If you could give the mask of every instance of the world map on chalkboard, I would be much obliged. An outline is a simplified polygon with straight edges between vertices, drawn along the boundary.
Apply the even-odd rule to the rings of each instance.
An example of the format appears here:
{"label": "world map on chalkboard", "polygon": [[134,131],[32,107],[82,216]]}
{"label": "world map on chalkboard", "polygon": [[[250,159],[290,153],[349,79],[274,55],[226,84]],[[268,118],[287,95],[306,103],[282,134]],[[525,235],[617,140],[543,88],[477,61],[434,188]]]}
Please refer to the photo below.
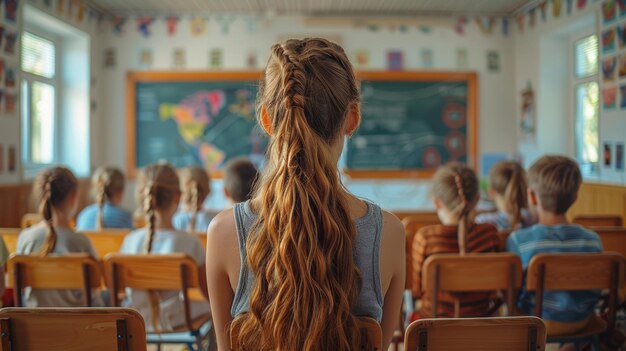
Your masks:
{"label": "world map on chalkboard", "polygon": [[136,87],[136,167],[143,167],[154,162],[165,161],[177,167],[192,165],[200,165],[211,171],[219,170],[229,159],[240,156],[246,156],[259,167],[263,167],[264,155],[267,144],[267,138],[257,125],[255,118],[255,102],[257,87],[255,82],[218,81],[208,82],[137,82]]}
{"label": "world map on chalkboard", "polygon": [[384,81],[365,81],[361,85],[362,103],[361,109],[362,117],[361,126],[348,142],[346,160],[347,168],[353,170],[384,170],[433,169],[449,161],[468,162],[468,113],[467,109],[468,89],[468,82]]}

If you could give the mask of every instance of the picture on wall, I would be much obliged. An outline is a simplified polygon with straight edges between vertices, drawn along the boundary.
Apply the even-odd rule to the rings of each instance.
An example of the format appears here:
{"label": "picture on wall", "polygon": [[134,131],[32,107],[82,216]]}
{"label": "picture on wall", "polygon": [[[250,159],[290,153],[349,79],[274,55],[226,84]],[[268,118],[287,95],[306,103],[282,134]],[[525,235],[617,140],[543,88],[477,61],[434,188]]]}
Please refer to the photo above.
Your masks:
{"label": "picture on wall", "polygon": [[614,82],[616,78],[617,74],[617,57],[615,56],[610,56],[612,57],[607,57],[602,60],[602,74],[603,80],[605,83],[610,82]]}
{"label": "picture on wall", "polygon": [[5,35],[4,46],[4,52],[11,55],[15,53],[15,47],[17,38],[17,34],[14,32],[9,32],[7,31]]}
{"label": "picture on wall", "polygon": [[17,170],[16,169],[17,165],[16,166],[17,161],[16,154],[16,150],[15,146],[9,146],[8,151],[8,163],[7,168],[8,172],[13,173]]}
{"label": "picture on wall", "polygon": [[246,60],[246,67],[250,69],[256,69],[258,65],[258,56],[256,51],[254,50],[250,50],[247,55]]}
{"label": "picture on wall", "polygon": [[606,168],[610,168],[612,164],[612,147],[611,143],[605,142],[603,146],[603,163],[605,167]]}
{"label": "picture on wall", "polygon": [[138,59],[138,65],[139,69],[145,69],[143,70],[151,69],[153,66],[153,53],[152,49],[144,48],[143,48],[139,50]]}
{"label": "picture on wall", "polygon": [[498,52],[494,51],[489,51],[487,54],[487,68],[489,72],[499,72],[500,70],[500,57]]}
{"label": "picture on wall", "polygon": [[222,49],[216,48],[214,48],[209,51],[209,68],[214,69],[218,69],[222,68],[223,62],[223,53]]}
{"label": "picture on wall", "polygon": [[16,84],[15,71],[16,70],[12,69],[7,68],[5,71],[5,87],[8,88],[14,88]]}
{"label": "picture on wall", "polygon": [[619,12],[621,17],[626,17],[626,0],[617,0],[617,4],[619,9]]}
{"label": "picture on wall", "polygon": [[611,28],[602,32],[602,53],[605,54],[609,54],[615,51],[616,45],[616,32],[614,27]]}
{"label": "picture on wall", "polygon": [[620,78],[626,77],[626,52],[624,52],[618,56],[618,74]]}
{"label": "picture on wall", "polygon": [[403,68],[404,60],[404,56],[402,51],[396,50],[391,50],[387,52],[387,69],[390,70],[395,71],[402,70]]}
{"label": "picture on wall", "polygon": [[1,57],[0,60],[0,82],[3,78],[5,67],[5,63],[3,59]]}
{"label": "picture on wall", "polygon": [[104,67],[107,68],[114,68],[116,65],[116,59],[115,50],[113,49],[106,49],[104,55]]}
{"label": "picture on wall", "polygon": [[615,166],[616,170],[621,171],[625,170],[624,169],[624,162],[625,164],[624,155],[624,144],[622,143],[617,143],[615,149]]}
{"label": "picture on wall", "polygon": [[468,50],[465,48],[458,48],[456,51],[456,67],[459,69],[466,69],[469,67]]}
{"label": "picture on wall", "polygon": [[626,20],[616,27],[618,44],[619,49],[623,49],[626,48]]}
{"label": "picture on wall", "polygon": [[434,63],[434,54],[432,49],[428,48],[423,48],[420,53],[421,65],[423,67],[433,67]]}
{"label": "picture on wall", "polygon": [[184,69],[186,65],[185,51],[181,48],[178,48],[173,50],[173,68],[178,69]]}
{"label": "picture on wall", "polygon": [[15,23],[14,22],[16,21],[17,17],[18,4],[18,0],[5,0],[5,17],[7,21]]}
{"label": "picture on wall", "polygon": [[0,173],[3,173],[4,171],[4,147],[1,143],[0,145]]}
{"label": "picture on wall", "polygon": [[603,109],[607,110],[614,109],[616,108],[617,96],[617,88],[615,87],[607,87],[609,88],[604,88],[602,91],[602,96],[603,104],[602,102]]}
{"label": "picture on wall", "polygon": [[622,109],[626,109],[626,84],[620,86],[620,108]]}
{"label": "picture on wall", "polygon": [[369,60],[370,62],[369,55],[369,51],[365,49],[361,49],[356,51],[355,56],[355,60],[357,67],[361,68],[365,68],[369,66]]}
{"label": "picture on wall", "polygon": [[526,89],[521,92],[522,102],[521,111],[520,130],[523,137],[530,138],[534,138],[535,134],[536,118],[536,110],[535,105],[534,92],[529,81]]}
{"label": "picture on wall", "polygon": [[607,0],[603,2],[602,7],[602,15],[603,21],[605,24],[611,22],[615,20],[617,16],[617,10],[616,1],[614,0]]}

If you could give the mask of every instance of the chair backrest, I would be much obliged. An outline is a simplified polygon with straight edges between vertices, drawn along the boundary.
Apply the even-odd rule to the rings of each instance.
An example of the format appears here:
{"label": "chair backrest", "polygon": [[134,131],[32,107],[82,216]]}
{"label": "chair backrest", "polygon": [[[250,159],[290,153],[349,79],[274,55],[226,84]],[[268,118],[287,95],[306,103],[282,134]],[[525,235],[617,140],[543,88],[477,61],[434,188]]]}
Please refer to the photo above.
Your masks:
{"label": "chair backrest", "polygon": [[17,242],[19,234],[20,233],[22,229],[20,228],[0,228],[0,235],[1,235],[4,242],[9,253],[15,253],[17,246]]}
{"label": "chair backrest", "polygon": [[206,248],[207,240],[207,236],[206,232],[195,232],[194,235],[196,235],[200,240],[203,246],[203,248]]}
{"label": "chair backrest", "polygon": [[195,261],[185,254],[169,254],[165,255],[154,254],[127,255],[121,254],[108,254],[103,261],[107,284],[111,290],[111,305],[120,307],[119,293],[126,288],[149,290],[180,290],[182,294],[187,327],[192,328],[189,293],[189,289],[200,287],[199,280],[199,269]]}
{"label": "chair backrest", "polygon": [[602,227],[621,226],[623,225],[622,218],[620,215],[579,215],[573,218],[573,223],[588,227]]}
{"label": "chair backrest", "polygon": [[[433,315],[437,317],[438,296],[439,292],[457,293],[462,292],[497,291],[507,291],[507,306],[510,310],[515,304],[516,290],[520,289],[522,282],[522,265],[518,256],[511,253],[476,253],[467,255],[451,254],[437,254],[428,257],[425,262],[422,277],[423,291],[431,292]],[[455,317],[461,317],[457,308],[455,312]]]}
{"label": "chair backrest", "polygon": [[100,350],[136,351],[146,351],[146,337],[144,321],[140,314],[132,309],[118,308],[39,308],[5,308],[0,310],[0,351],[27,351],[36,350],[59,351]]}
{"label": "chair backrest", "polygon": [[[413,273],[412,246],[416,233],[423,227],[440,223],[438,216],[436,212],[424,212],[422,213],[417,213],[404,217],[402,221],[405,231],[405,235],[406,241],[405,245],[406,255],[406,268],[405,289],[413,290],[413,279],[412,281]],[[413,292],[414,297],[417,291],[413,291]]]}
{"label": "chair backrest", "polygon": [[607,253],[573,254],[568,253],[550,254],[539,254],[533,257],[528,265],[526,288],[530,291],[535,291],[535,315],[540,317],[543,307],[543,292],[548,290],[577,291],[609,289],[609,329],[614,326],[618,295],[618,288],[622,286],[624,281],[624,256],[618,253],[609,252]]}
{"label": "chair backrest", "polygon": [[[360,333],[360,342],[359,351],[382,351],[382,331],[381,327],[377,321],[368,317],[359,317],[357,322]],[[232,324],[229,328],[230,336],[230,348],[234,351],[240,350],[240,345],[238,337],[239,331],[236,324]]]}
{"label": "chair backrest", "polygon": [[545,350],[546,338],[546,329],[543,321],[536,317],[497,317],[493,318],[458,318],[424,319],[413,322],[407,329],[405,336],[405,351],[499,351],[503,350],[512,351],[526,351],[530,350],[541,351]]}
{"label": "chair backrest", "polygon": [[82,290],[85,307],[92,307],[92,289],[97,289],[101,284],[101,273],[99,264],[95,259],[87,254],[72,254],[61,256],[48,256],[44,257],[28,255],[13,255],[8,261],[8,272],[13,275],[14,298],[17,307],[24,306],[22,291],[25,287],[31,287],[35,289],[68,289]]}
{"label": "chair backrest", "polygon": [[21,223],[22,230],[29,227],[42,221],[42,216],[38,213],[27,213],[22,216]]}
{"label": "chair backrest", "polygon": [[499,246],[500,251],[506,251],[506,243],[508,238],[513,231],[512,229],[507,229],[509,230],[503,230],[498,232]]}
{"label": "chair backrest", "polygon": [[600,237],[602,241],[604,251],[609,251],[616,252],[620,253],[626,257],[626,227],[592,227],[591,230],[597,233]]}
{"label": "chair backrest", "polygon": [[98,231],[82,231],[91,241],[99,257],[97,258],[102,258],[111,253],[118,253],[126,236],[130,231],[130,229],[105,229]]}

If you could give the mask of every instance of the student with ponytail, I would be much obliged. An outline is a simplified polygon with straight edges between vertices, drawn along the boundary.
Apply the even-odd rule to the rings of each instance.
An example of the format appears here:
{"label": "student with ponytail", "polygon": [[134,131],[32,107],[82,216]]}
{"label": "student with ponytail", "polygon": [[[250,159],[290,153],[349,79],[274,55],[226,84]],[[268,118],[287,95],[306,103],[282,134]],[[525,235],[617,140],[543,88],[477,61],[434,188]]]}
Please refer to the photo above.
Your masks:
{"label": "student with ponytail", "polygon": [[125,184],[124,176],[120,170],[112,167],[100,167],[94,173],[92,177],[92,185],[96,203],[86,207],[82,210],[78,216],[76,226],[78,230],[100,230],[108,228],[132,228],[132,218],[131,214],[121,208],[120,205],[122,201]]}
{"label": "student with ponytail", "polygon": [[219,214],[210,224],[207,237],[207,281],[219,350],[229,350],[229,327],[236,324],[241,350],[358,350],[359,331],[356,326],[358,316],[367,316],[377,320],[383,328],[383,349],[387,348],[398,321],[405,277],[404,230],[399,220],[376,205],[359,199],[347,191],[341,183],[337,164],[346,138],[355,131],[360,121],[359,94],[353,69],[342,48],[324,39],[288,40],[273,46],[260,89],[257,113],[260,125],[269,135],[267,162],[251,200],[241,203]]}
{"label": "student with ponytail", "polygon": [[[30,227],[21,232],[18,238],[16,253],[21,254],[27,254],[43,256],[76,253],[87,253],[94,257],[98,257],[91,242],[85,235],[73,231],[70,227],[70,223],[77,210],[78,188],[78,181],[69,169],[61,167],[53,167],[40,172],[34,181],[33,192],[38,204],[38,209],[43,219],[41,223]],[[25,290],[27,307],[46,307],[83,306],[84,302],[81,291],[61,290]],[[96,295],[92,300],[95,305],[102,305],[102,300]]]}
{"label": "student with ponytail", "polygon": [[[430,293],[421,289],[422,277],[422,267],[427,257],[436,253],[464,253],[497,252],[499,243],[496,228],[490,224],[476,224],[473,219],[475,208],[479,199],[479,186],[477,177],[473,170],[459,163],[451,163],[439,168],[432,179],[432,191],[433,201],[439,218],[442,224],[424,227],[418,231],[413,242],[413,293],[421,297],[422,305],[418,314],[420,318],[427,318],[433,316]],[[445,293],[440,293],[438,315],[442,317],[454,317],[455,301],[459,302],[461,317],[474,317],[485,316],[490,307],[490,293],[476,292],[455,296]]]}
{"label": "student with ponytail", "polygon": [[[166,164],[154,164],[148,166],[139,173],[137,184],[137,199],[146,218],[147,227],[128,233],[119,252],[127,254],[161,254],[184,253],[193,258],[204,273],[205,258],[202,244],[196,236],[174,229],[172,222],[172,218],[178,207],[181,195],[178,176],[173,168]],[[153,291],[129,290],[125,305],[136,309],[143,315],[148,331],[171,331],[185,323],[184,309],[179,291]],[[191,306],[192,318],[209,313],[209,303],[202,301],[194,301]]]}
{"label": "student with ponytail", "polygon": [[183,208],[176,213],[173,218],[173,226],[178,230],[190,232],[206,232],[210,222],[216,214],[216,212],[209,211],[203,208],[203,203],[211,191],[209,175],[204,169],[196,166],[192,166],[181,169],[180,174]]}
{"label": "student with ponytail", "polygon": [[508,230],[520,228],[525,228],[533,225],[536,221],[527,209],[528,204],[527,199],[527,189],[526,172],[518,162],[506,161],[497,164],[489,171],[489,195],[493,199],[498,211],[494,212],[481,214],[476,217],[476,223],[490,223],[496,226],[500,230]]}

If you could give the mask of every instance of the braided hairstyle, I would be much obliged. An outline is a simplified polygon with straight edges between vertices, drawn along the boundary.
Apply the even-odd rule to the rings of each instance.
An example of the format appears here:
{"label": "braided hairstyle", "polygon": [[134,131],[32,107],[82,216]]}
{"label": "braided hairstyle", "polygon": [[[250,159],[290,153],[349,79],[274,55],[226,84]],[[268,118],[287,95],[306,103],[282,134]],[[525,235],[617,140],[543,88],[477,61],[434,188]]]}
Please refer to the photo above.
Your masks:
{"label": "braided hairstyle", "polygon": [[458,241],[459,251],[462,255],[466,253],[466,238],[469,228],[471,214],[479,200],[479,186],[477,177],[474,171],[465,165],[458,163],[450,163],[439,168],[433,177],[432,190],[434,196],[439,199],[458,221]]}
{"label": "braided hairstyle", "polygon": [[155,229],[157,212],[171,207],[180,193],[179,186],[179,180],[174,168],[167,164],[162,163],[149,165],[139,173],[137,189],[137,201],[141,204],[143,213],[146,217],[147,226],[146,237],[144,241],[144,253],[150,253],[152,246]]}
{"label": "braided hairstyle", "polygon": [[186,210],[191,212],[192,216],[189,222],[187,230],[191,233],[195,231],[195,227],[197,215],[200,210],[205,199],[210,193],[210,176],[204,169],[196,166],[183,168],[180,172],[181,188],[182,196],[182,200]]}
{"label": "braided hairstyle", "polygon": [[103,208],[106,201],[112,201],[114,196],[124,190],[125,184],[124,174],[118,169],[111,167],[99,167],[94,173],[92,177],[92,186],[95,193],[96,203],[98,207],[98,211],[96,221],[96,229],[99,230],[104,229]]}
{"label": "braided hairstyle", "polygon": [[233,323],[240,330],[239,339],[241,350],[358,350],[359,331],[352,311],[360,289],[361,277],[353,255],[353,245],[357,231],[349,213],[347,192],[340,182],[337,166],[332,157],[331,146],[343,141],[348,113],[358,108],[359,94],[353,69],[342,48],[324,39],[291,40],[273,46],[260,88],[257,115],[270,135],[267,157],[267,164],[251,202],[253,210],[259,214],[246,242],[247,262],[255,278],[250,295],[249,312],[236,317]]}
{"label": "braided hairstyle", "polygon": [[506,161],[497,164],[489,171],[489,187],[504,199],[504,208],[509,220],[512,229],[521,226],[522,216],[522,210],[527,207],[527,187],[526,172],[518,162]]}
{"label": "braided hairstyle", "polygon": [[38,209],[39,213],[43,218],[47,227],[46,239],[39,252],[39,256],[46,256],[55,250],[57,235],[53,223],[53,218],[54,210],[62,206],[71,194],[77,191],[78,185],[77,179],[69,169],[62,167],[54,167],[46,169],[39,173],[34,182],[33,188],[33,192],[38,203]]}

